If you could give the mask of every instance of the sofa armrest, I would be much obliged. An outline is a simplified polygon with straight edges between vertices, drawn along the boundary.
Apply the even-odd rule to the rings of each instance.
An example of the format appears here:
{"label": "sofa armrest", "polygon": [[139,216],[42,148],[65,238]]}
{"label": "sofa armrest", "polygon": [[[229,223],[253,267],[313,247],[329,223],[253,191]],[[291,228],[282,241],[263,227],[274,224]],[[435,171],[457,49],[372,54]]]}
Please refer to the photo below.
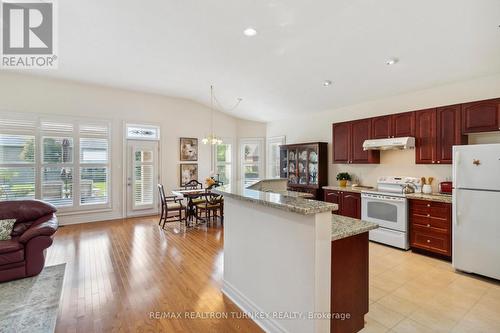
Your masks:
{"label": "sofa armrest", "polygon": [[58,227],[58,221],[56,216],[53,214],[49,216],[42,217],[33,223],[30,228],[27,229],[19,238],[19,242],[26,244],[29,240],[35,237],[40,236],[45,236],[49,237],[53,235],[56,231]]}

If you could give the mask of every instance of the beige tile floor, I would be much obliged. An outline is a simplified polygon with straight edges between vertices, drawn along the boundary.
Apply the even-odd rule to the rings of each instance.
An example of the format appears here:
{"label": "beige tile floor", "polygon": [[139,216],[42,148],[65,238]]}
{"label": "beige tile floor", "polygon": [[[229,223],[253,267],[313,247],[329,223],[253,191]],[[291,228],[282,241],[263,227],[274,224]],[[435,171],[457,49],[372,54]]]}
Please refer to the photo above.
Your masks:
{"label": "beige tile floor", "polygon": [[360,332],[388,332],[393,333],[420,332],[493,333],[500,332],[500,282],[463,273],[455,272],[450,263],[407,251],[403,251],[375,243],[370,243],[370,311],[365,318],[367,326]]}

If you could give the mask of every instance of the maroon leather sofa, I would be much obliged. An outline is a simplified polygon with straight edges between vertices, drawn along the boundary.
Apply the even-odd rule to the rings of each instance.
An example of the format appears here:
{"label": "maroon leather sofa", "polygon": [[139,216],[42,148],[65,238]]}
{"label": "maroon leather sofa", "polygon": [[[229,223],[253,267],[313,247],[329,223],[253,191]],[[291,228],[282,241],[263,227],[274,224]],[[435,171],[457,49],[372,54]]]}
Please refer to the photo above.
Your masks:
{"label": "maroon leather sofa", "polygon": [[53,205],[39,200],[24,200],[22,201],[8,201],[0,202],[0,219],[16,219],[10,240],[0,241],[0,282],[3,282],[36,275],[42,271],[45,261],[45,249],[52,245],[52,237],[58,227],[58,222],[55,213],[57,210]]}

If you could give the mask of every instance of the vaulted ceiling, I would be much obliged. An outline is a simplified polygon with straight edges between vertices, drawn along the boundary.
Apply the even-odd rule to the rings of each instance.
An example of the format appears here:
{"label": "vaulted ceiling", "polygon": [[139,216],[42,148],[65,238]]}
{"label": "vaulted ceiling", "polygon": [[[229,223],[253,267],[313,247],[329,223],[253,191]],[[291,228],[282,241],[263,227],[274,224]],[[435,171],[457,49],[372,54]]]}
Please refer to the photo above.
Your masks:
{"label": "vaulted ceiling", "polygon": [[[209,85],[214,84],[217,97],[224,109],[229,109],[240,96],[243,100],[238,108],[227,112],[239,117],[267,121],[305,112],[315,112],[457,81],[500,72],[500,0],[422,0],[416,1],[394,0],[207,0],[159,0],[141,1],[119,0],[58,0],[59,70],[40,73],[49,76],[187,98],[206,104],[210,104]],[[243,29],[254,26],[258,33],[253,37],[243,36]],[[384,63],[392,56],[400,60],[390,67]],[[333,82],[329,87],[322,86],[325,79]]]}

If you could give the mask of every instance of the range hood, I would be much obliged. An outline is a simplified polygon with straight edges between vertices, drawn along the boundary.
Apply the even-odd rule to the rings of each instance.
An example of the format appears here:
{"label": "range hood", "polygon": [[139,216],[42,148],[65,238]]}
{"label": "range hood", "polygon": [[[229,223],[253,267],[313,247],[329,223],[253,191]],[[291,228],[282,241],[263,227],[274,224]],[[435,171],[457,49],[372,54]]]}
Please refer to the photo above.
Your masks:
{"label": "range hood", "polygon": [[411,149],[415,147],[415,137],[400,137],[398,138],[377,139],[371,140],[365,140],[363,144],[363,148],[366,152],[366,150],[396,150]]}

